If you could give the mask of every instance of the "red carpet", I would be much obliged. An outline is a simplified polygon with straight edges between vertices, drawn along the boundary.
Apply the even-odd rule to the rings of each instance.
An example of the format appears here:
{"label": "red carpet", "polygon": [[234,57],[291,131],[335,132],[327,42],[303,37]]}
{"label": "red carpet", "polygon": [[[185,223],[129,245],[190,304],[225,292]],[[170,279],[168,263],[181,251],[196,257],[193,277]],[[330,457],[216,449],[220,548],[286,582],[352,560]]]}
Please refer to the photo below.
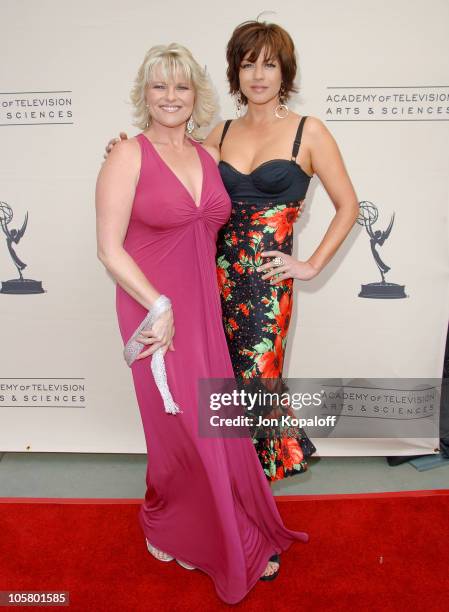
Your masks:
{"label": "red carpet", "polygon": [[[244,610],[308,612],[334,611],[425,612],[447,608],[449,600],[449,490],[370,495],[312,496],[278,499],[278,506],[285,522],[290,528],[309,531],[309,544],[295,543],[282,557],[281,573],[274,582],[258,584],[243,601],[232,607]],[[211,579],[201,572],[185,570],[173,562],[165,564],[157,561],[147,552],[137,519],[138,503],[114,500],[32,502],[3,499],[0,508],[0,590],[62,590],[70,592],[70,611],[94,612],[195,611],[205,612],[230,609],[217,598]]]}

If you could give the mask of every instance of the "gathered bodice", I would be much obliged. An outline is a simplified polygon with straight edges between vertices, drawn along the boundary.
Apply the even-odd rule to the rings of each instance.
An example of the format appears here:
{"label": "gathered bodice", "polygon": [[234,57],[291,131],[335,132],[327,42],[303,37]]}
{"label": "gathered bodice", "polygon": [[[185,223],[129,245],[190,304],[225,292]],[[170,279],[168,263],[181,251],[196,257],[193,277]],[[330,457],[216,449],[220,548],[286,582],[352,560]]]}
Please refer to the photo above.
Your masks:
{"label": "gathered bodice", "polygon": [[191,141],[198,153],[202,168],[202,188],[199,206],[197,206],[185,186],[162,158],[148,138],[143,134],[138,134],[137,138],[141,149],[141,168],[124,246],[127,251],[144,255],[149,251],[150,245],[155,248],[157,258],[162,241],[169,241],[173,246],[189,232],[198,231],[199,226],[203,227],[209,238],[211,247],[215,248],[215,243],[218,231],[229,217],[231,208],[230,199],[224,187],[215,161],[207,151],[198,143]]}

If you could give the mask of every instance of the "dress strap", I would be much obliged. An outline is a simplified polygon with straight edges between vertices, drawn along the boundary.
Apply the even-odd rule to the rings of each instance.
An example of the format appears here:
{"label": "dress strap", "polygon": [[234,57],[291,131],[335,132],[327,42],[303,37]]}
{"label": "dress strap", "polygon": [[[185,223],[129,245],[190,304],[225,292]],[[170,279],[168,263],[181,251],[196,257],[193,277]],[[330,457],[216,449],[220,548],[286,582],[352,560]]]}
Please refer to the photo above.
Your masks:
{"label": "dress strap", "polygon": [[302,133],[304,124],[307,117],[308,116],[303,116],[300,121],[297,131],[292,151],[291,161],[296,161],[301,141]]}
{"label": "dress strap", "polygon": [[224,125],[220,141],[219,146],[220,151],[221,149],[222,143],[228,130],[232,120],[226,120]]}

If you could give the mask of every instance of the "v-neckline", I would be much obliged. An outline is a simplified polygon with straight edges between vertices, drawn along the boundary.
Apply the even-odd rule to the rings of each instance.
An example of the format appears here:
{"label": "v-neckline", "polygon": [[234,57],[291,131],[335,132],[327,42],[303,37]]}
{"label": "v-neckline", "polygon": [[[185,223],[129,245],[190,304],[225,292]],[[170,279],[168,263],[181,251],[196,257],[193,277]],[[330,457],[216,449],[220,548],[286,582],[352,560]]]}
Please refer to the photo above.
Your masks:
{"label": "v-neckline", "polygon": [[170,166],[164,159],[160,153],[150,139],[143,133],[141,134],[150,145],[158,157],[164,165],[174,177],[188,195],[195,208],[198,209],[201,207],[203,197],[204,187],[205,172],[202,158],[200,153],[196,144],[192,139],[191,141],[192,145],[194,148],[198,157],[200,163],[202,176],[201,181],[201,189],[200,196],[198,205],[195,201],[194,198],[189,190]]}

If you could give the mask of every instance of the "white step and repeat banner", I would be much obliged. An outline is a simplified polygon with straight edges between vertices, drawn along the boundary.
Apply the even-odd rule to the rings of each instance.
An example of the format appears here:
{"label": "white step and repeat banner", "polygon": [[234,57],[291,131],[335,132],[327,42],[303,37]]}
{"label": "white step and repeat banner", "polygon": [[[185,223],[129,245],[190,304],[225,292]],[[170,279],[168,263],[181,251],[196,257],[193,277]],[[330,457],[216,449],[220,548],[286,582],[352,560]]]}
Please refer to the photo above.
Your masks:
{"label": "white step and repeat banner", "polygon": [[[407,379],[440,377],[449,312],[448,136],[449,132],[449,40],[447,36],[449,5],[446,0],[361,2],[357,0],[282,1],[262,4],[258,1],[213,3],[199,0],[191,6],[180,0],[163,3],[146,0],[77,0],[0,0],[0,67],[0,268],[1,294],[0,451],[145,452],[145,443],[130,372],[124,362],[115,312],[115,287],[96,257],[94,187],[106,141],[122,129],[134,135],[128,93],[145,51],[154,44],[176,41],[188,46],[201,63],[206,65],[221,97],[221,118],[234,117],[234,106],[227,92],[225,76],[225,45],[235,25],[271,8],[265,19],[287,27],[298,47],[300,92],[291,105],[298,113],[320,116],[337,139],[362,206],[363,219],[322,274],[310,282],[298,283],[287,357],[287,377],[340,378],[348,388],[355,379]],[[368,439],[373,414],[359,414],[357,419],[367,426],[359,439],[316,439],[321,455],[433,453],[438,437]],[[313,179],[296,233],[295,254],[304,259],[316,248],[333,214],[333,206],[318,179]],[[390,268],[385,277],[389,289],[379,287],[382,264]],[[381,418],[394,417],[393,407],[382,402]]]}

